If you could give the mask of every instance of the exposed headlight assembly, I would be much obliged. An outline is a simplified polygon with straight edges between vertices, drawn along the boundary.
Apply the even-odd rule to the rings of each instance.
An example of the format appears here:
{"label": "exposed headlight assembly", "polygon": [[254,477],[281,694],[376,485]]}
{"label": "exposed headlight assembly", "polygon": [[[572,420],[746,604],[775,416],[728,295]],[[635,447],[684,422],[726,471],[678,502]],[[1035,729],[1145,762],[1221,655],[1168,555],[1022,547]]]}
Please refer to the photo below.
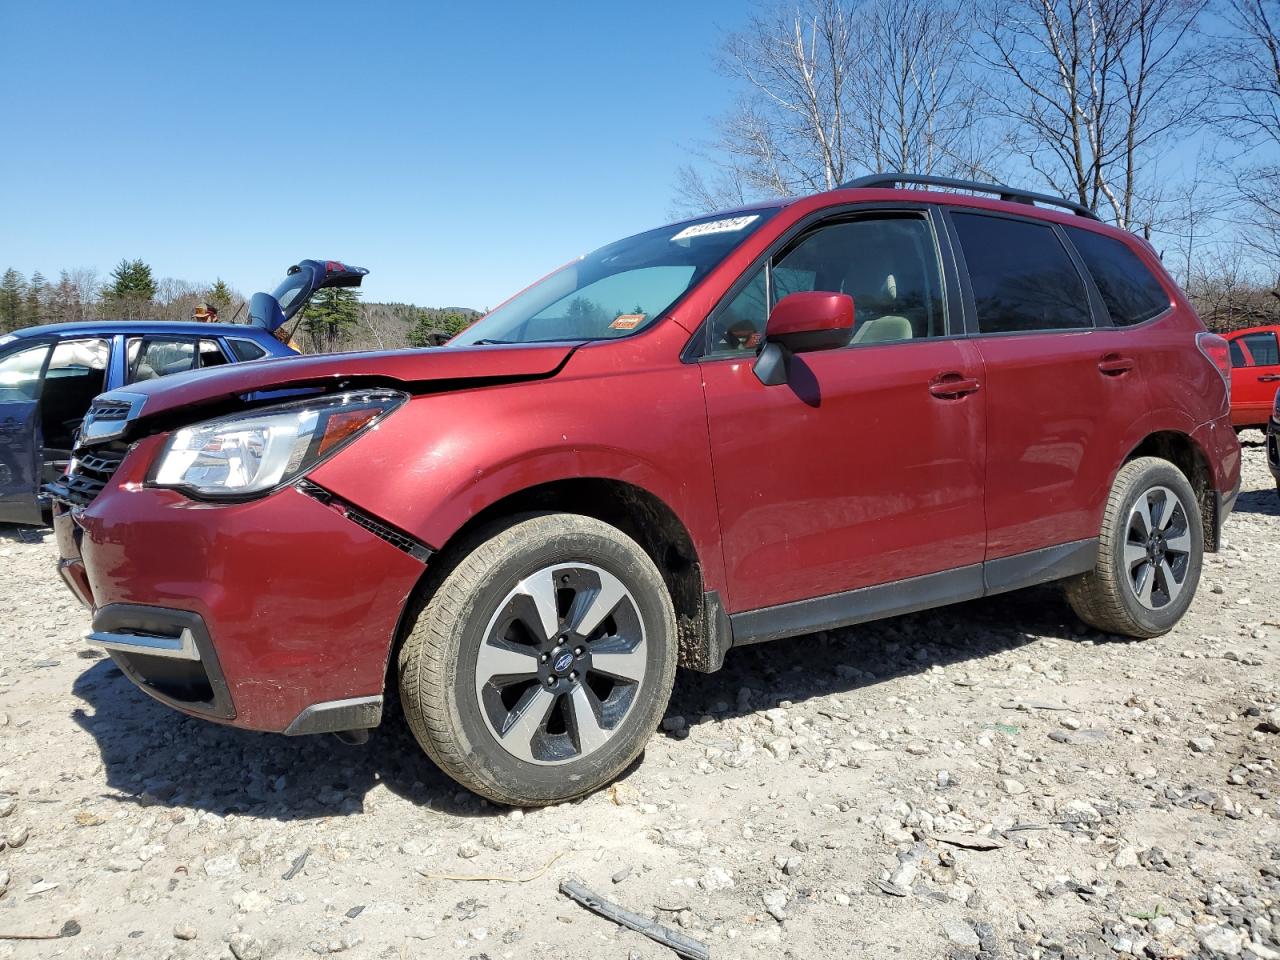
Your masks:
{"label": "exposed headlight assembly", "polygon": [[171,436],[151,469],[148,481],[152,486],[182,490],[198,497],[214,499],[244,499],[277,489],[305,474],[405,402],[407,394],[389,390],[367,390],[310,398],[216,419],[180,429]]}

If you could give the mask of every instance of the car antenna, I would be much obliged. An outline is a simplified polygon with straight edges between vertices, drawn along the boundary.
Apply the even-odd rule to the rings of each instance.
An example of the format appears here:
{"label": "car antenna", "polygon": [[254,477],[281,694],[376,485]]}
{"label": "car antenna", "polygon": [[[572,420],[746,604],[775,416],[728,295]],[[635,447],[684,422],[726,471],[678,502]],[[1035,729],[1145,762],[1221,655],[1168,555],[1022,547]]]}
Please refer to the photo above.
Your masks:
{"label": "car antenna", "polygon": [[238,322],[238,318],[247,305],[248,301],[243,300],[230,322],[234,323]]}

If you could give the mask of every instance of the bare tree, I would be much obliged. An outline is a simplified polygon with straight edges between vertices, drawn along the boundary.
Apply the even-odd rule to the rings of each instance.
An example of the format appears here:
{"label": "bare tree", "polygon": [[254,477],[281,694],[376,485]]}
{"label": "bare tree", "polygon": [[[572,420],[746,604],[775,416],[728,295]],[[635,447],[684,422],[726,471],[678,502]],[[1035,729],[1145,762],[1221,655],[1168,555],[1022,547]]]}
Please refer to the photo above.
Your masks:
{"label": "bare tree", "polygon": [[717,136],[699,152],[703,163],[682,168],[677,188],[683,208],[691,211],[735,204],[756,196],[781,196],[830,189],[863,172],[897,170],[930,173],[985,174],[981,119],[976,109],[976,89],[964,57],[968,31],[960,6],[923,0],[869,0],[854,4],[841,0],[803,0],[758,8],[743,31],[727,36],[720,65],[727,76],[741,84],[744,91],[733,109],[716,123]]}
{"label": "bare tree", "polygon": [[1272,260],[1280,259],[1280,34],[1280,0],[1229,0],[1221,14],[1225,30],[1210,47],[1211,72],[1217,84],[1212,116],[1219,129],[1239,145],[1244,152],[1235,185],[1247,211],[1241,240]]}
{"label": "bare tree", "polygon": [[1150,227],[1151,216],[1141,209],[1160,145],[1192,119],[1197,103],[1186,37],[1205,7],[1205,0],[1000,0],[974,3],[980,28],[975,53],[990,68],[989,93],[1010,123],[1013,148],[1058,192],[1095,209],[1105,204],[1112,219],[1123,228]]}
{"label": "bare tree", "polygon": [[1233,246],[1199,258],[1186,286],[1187,294],[1209,329],[1221,333],[1252,326],[1280,323],[1280,296],[1261,282],[1250,270],[1250,266],[1239,246]]}

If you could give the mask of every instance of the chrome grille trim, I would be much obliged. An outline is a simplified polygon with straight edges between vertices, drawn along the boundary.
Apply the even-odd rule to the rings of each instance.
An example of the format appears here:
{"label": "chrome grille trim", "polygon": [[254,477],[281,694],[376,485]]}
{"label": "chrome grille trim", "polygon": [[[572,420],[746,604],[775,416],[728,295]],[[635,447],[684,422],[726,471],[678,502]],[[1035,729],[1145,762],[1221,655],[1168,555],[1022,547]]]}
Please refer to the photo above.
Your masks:
{"label": "chrome grille trim", "polygon": [[94,399],[81,426],[79,442],[83,444],[93,444],[116,438],[124,434],[130,422],[140,414],[147,400],[147,396],[121,391],[111,391]]}

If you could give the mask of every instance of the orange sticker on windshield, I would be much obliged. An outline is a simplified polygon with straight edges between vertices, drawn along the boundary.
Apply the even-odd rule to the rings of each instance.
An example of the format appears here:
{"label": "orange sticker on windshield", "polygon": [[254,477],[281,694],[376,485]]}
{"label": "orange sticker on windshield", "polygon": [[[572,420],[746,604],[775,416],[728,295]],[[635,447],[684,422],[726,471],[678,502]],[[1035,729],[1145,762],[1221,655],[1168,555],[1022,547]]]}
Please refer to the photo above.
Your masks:
{"label": "orange sticker on windshield", "polygon": [[632,330],[636,328],[645,320],[646,314],[640,313],[634,314],[623,314],[616,317],[609,326],[613,329],[626,330]]}

